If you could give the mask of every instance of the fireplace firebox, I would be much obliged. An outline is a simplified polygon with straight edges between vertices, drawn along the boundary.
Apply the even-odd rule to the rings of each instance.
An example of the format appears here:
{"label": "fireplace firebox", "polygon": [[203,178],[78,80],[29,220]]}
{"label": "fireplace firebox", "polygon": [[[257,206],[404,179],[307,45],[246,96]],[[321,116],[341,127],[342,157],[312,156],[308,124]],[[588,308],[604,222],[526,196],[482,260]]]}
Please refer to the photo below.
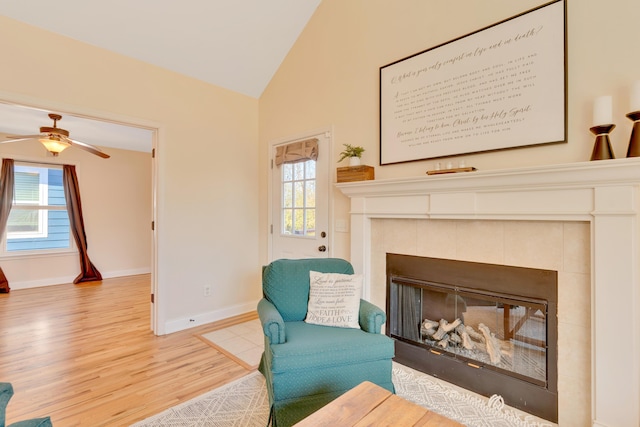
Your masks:
{"label": "fireplace firebox", "polygon": [[506,404],[553,422],[558,422],[557,361],[557,271],[394,254],[387,254],[387,317],[386,334],[395,339],[396,347],[395,361],[486,396],[497,394],[503,397]]}

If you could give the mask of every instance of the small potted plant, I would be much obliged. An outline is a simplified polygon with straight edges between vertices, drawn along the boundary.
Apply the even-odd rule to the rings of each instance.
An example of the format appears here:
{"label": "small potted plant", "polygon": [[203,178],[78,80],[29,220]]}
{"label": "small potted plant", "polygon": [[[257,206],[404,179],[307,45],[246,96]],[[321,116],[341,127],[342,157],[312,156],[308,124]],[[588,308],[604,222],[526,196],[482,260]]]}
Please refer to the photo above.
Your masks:
{"label": "small potted plant", "polygon": [[342,144],[346,147],[340,154],[341,158],[337,161],[340,162],[349,157],[349,166],[360,166],[360,160],[362,153],[366,150],[360,146],[354,146],[350,144]]}

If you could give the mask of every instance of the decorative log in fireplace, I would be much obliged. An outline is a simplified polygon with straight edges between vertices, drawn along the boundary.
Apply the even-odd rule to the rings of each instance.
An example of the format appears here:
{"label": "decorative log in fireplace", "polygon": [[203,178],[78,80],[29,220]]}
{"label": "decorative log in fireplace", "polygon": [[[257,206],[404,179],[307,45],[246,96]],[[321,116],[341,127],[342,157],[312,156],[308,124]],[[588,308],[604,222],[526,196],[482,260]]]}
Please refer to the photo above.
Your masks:
{"label": "decorative log in fireplace", "polygon": [[503,397],[506,404],[554,422],[558,421],[557,376],[557,271],[392,254],[387,254],[387,318],[386,333],[397,341],[395,361],[486,396],[497,394]]}

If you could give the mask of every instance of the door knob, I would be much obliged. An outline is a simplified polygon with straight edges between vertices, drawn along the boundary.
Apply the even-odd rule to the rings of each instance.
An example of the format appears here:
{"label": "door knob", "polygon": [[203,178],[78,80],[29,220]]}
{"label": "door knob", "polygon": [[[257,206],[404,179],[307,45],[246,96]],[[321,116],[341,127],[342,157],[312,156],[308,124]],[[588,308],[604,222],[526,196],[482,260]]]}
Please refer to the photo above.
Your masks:
{"label": "door knob", "polygon": [[326,247],[325,245],[322,245],[318,247],[318,250],[321,252],[325,252],[327,248]]}

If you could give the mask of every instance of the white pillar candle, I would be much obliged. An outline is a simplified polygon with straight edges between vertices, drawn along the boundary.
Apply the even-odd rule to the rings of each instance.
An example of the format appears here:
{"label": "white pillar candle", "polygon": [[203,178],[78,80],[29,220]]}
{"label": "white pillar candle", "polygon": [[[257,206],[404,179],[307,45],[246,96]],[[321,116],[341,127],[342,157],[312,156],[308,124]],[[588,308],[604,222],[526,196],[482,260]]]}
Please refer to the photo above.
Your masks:
{"label": "white pillar candle", "polygon": [[600,96],[595,99],[593,111],[593,126],[598,126],[602,125],[613,124],[612,113],[612,96]]}
{"label": "white pillar candle", "polygon": [[630,101],[630,112],[633,112],[640,111],[640,80],[634,83],[632,87]]}

